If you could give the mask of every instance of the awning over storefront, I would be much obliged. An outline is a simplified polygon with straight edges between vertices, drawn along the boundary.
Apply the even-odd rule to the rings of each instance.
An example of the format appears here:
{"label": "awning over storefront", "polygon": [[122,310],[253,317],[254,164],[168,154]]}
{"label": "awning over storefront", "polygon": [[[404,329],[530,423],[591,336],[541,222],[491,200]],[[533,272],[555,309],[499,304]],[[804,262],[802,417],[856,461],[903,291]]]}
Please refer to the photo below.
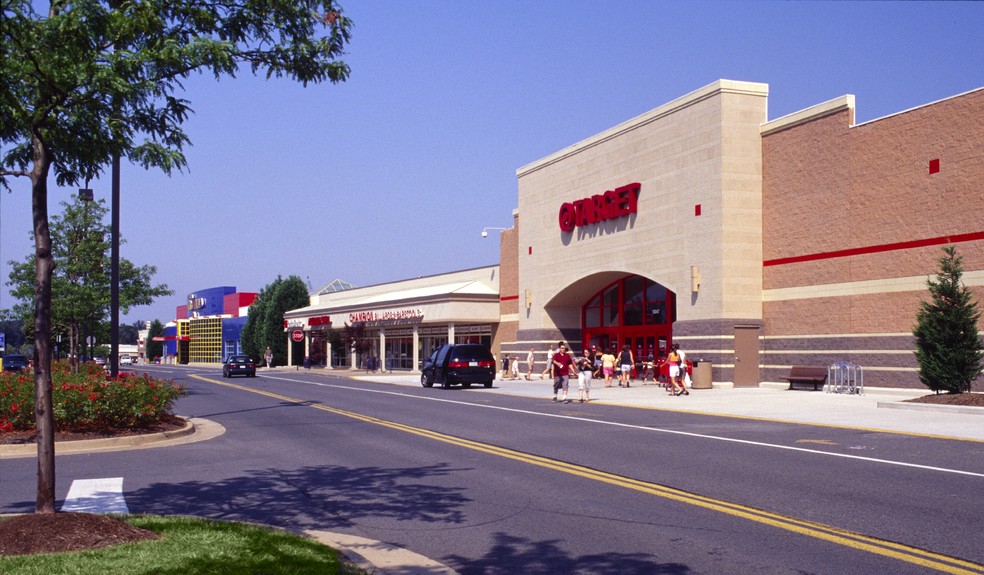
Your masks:
{"label": "awning over storefront", "polygon": [[286,324],[309,326],[308,318],[326,316],[331,316],[331,325],[337,328],[344,324],[383,325],[404,325],[439,322],[497,323],[500,317],[498,275],[498,265],[490,267],[419,278],[367,287],[314,295],[310,306],[288,311],[284,316]]}

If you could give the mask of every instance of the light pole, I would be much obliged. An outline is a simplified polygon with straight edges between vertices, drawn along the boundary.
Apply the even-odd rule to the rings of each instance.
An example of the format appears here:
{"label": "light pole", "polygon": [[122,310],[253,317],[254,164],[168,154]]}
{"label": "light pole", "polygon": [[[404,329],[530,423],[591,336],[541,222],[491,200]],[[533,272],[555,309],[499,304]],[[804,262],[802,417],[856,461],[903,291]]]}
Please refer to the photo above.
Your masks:
{"label": "light pole", "polygon": [[[110,352],[108,360],[110,375],[115,378],[118,374],[119,368],[119,312],[120,256],[119,252],[120,240],[120,156],[118,152],[114,152],[112,160],[111,201],[111,317]],[[93,201],[93,191],[87,187],[89,182],[87,178],[86,187],[79,190],[79,196],[83,201]]]}
{"label": "light pole", "polygon": [[510,228],[494,227],[484,227],[480,237],[484,238],[488,236],[488,230],[493,230],[504,231]]}
{"label": "light pole", "polygon": [[111,237],[111,333],[110,374],[114,378],[118,375],[119,363],[119,312],[120,256],[119,252],[120,242],[120,154],[116,151],[113,155],[112,172]]}

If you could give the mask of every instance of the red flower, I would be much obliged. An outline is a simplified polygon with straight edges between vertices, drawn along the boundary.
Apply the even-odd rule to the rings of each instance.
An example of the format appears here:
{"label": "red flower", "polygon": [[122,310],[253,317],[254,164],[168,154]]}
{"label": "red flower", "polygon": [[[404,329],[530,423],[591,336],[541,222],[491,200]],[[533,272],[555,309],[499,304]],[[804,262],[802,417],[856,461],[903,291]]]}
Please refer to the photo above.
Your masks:
{"label": "red flower", "polygon": [[15,413],[19,411],[20,407],[18,403],[12,403],[10,407],[10,411],[11,413]]}

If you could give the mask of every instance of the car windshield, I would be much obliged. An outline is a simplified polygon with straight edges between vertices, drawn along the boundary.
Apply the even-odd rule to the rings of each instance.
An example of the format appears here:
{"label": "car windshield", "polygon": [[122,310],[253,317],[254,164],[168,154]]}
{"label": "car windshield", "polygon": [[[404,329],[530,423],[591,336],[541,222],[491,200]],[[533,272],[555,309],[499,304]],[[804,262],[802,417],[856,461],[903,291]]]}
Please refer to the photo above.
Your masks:
{"label": "car windshield", "polygon": [[228,361],[233,362],[249,362],[252,360],[247,356],[231,356]]}

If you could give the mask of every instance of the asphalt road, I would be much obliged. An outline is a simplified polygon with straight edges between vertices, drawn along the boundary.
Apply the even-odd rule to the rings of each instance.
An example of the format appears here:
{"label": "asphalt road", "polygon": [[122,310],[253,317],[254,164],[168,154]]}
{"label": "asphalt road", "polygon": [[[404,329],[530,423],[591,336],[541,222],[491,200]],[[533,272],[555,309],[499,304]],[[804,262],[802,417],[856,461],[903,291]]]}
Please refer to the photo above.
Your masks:
{"label": "asphalt road", "polygon": [[[405,547],[444,563],[462,574],[583,574],[984,573],[983,519],[984,447],[981,443],[593,404],[569,404],[490,393],[484,389],[448,390],[393,386],[298,372],[260,372],[257,378],[222,379],[219,370],[160,369],[187,386],[190,395],[177,403],[176,413],[221,422],[227,433],[208,441],[172,447],[113,453],[59,456],[57,463],[58,494],[62,498],[75,478],[122,477],[126,503],[132,513],[184,514],[259,522],[295,529],[316,529],[348,533]],[[0,514],[33,510],[37,464],[30,458],[0,460]]]}

